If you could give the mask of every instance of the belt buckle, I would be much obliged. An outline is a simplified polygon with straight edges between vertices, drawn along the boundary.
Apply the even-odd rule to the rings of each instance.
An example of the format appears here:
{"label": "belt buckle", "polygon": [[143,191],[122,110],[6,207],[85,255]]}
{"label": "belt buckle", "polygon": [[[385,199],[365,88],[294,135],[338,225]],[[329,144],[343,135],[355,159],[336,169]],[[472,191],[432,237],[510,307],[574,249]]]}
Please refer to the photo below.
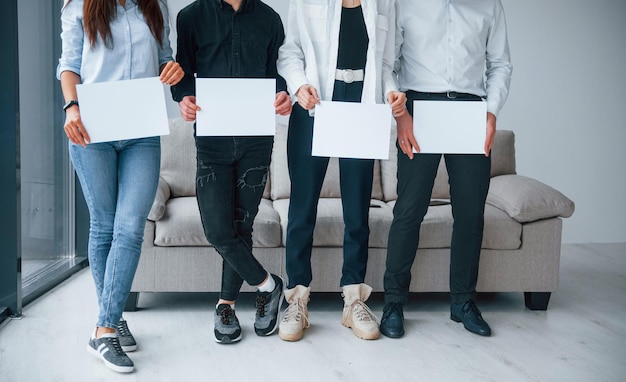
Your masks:
{"label": "belt buckle", "polygon": [[456,99],[457,97],[456,92],[450,91],[449,90],[446,94],[447,98],[450,99]]}
{"label": "belt buckle", "polygon": [[355,76],[352,69],[345,69],[342,74],[343,82],[347,83],[348,84],[352,83],[354,80]]}

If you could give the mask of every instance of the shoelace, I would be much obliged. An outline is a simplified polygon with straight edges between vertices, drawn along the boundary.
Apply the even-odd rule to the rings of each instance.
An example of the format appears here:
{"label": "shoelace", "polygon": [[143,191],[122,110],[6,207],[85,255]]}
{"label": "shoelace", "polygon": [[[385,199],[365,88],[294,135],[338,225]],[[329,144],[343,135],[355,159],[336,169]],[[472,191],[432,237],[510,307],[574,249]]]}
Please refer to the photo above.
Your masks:
{"label": "shoelace", "polygon": [[109,339],[108,344],[109,351],[113,351],[115,354],[120,356],[126,354],[122,348],[118,337],[114,337]]}
{"label": "shoelace", "polygon": [[229,306],[220,311],[219,313],[220,319],[223,324],[227,325],[231,324],[234,319],[234,310]]}
{"label": "shoelace", "polygon": [[267,300],[265,296],[263,296],[257,295],[255,303],[256,305],[257,312],[260,317],[264,317],[265,315],[265,309],[267,302]]}
{"label": "shoelace", "polygon": [[121,336],[131,336],[129,328],[128,330],[127,322],[124,320],[120,320],[117,326],[118,335]]}
{"label": "shoelace", "polygon": [[357,320],[362,321],[372,321],[376,322],[377,318],[370,309],[364,302],[358,300],[353,303],[352,307],[353,311],[356,316]]}
{"label": "shoelace", "polygon": [[304,318],[305,323],[305,327],[309,327],[309,321],[308,317],[304,313],[304,304],[301,299],[297,299],[295,303],[290,304],[285,312],[283,319],[284,322],[288,322],[293,320],[297,322]]}

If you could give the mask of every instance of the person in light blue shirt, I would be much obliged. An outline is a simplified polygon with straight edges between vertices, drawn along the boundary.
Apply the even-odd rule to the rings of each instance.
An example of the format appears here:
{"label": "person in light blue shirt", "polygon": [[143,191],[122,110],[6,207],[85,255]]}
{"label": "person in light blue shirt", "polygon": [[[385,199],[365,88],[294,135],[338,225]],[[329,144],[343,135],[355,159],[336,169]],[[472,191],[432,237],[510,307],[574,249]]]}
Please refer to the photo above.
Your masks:
{"label": "person in light blue shirt", "polygon": [[422,154],[413,132],[413,100],[429,100],[459,102],[486,101],[487,107],[484,154],[443,154],[449,177],[451,205],[454,221],[451,240],[449,281],[451,298],[450,317],[453,321],[462,322],[465,328],[476,335],[491,336],[491,330],[474,301],[483,233],[485,204],[490,182],[491,150],[496,130],[496,118],[507,97],[512,70],[503,8],[500,0],[398,0],[396,43],[397,58],[395,68],[401,90],[406,91],[408,114],[398,117],[398,196],[394,210],[394,217],[389,233],[386,271],[384,276],[385,304],[380,330],[386,336],[396,338],[404,335],[403,306],[407,301],[412,266],[418,249],[420,225],[427,211],[438,167],[442,154]]}
{"label": "person in light blue shirt", "polygon": [[95,328],[86,349],[102,360],[107,367],[118,372],[132,372],[135,365],[125,352],[135,350],[137,345],[122,314],[132,283],[139,259],[145,223],[155,195],[159,177],[160,159],[160,137],[153,137],[91,144],[86,128],[82,123],[76,85],[160,76],[162,83],[173,85],[183,78],[184,73],[179,64],[173,61],[169,40],[169,18],[165,0],[66,0],[62,10],[62,51],[57,70],[66,104],[63,108],[66,113],[64,129],[69,139],[70,157],[77,173],[90,214],[88,257],[98,299],[99,313]]}

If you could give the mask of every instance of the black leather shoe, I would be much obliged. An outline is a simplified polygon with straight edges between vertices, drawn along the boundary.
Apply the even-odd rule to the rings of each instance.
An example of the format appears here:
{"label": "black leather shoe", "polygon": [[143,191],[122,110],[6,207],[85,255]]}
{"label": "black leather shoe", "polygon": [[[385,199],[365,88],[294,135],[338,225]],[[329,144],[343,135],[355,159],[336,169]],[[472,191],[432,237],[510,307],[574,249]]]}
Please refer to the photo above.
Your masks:
{"label": "black leather shoe", "polygon": [[450,319],[456,322],[462,322],[465,328],[469,331],[476,334],[484,336],[491,336],[491,329],[482,317],[480,311],[473,300],[469,300],[465,302],[457,304],[451,304],[451,312]]}
{"label": "black leather shoe", "polygon": [[398,303],[389,303],[384,306],[383,314],[380,326],[379,327],[381,333],[386,336],[392,338],[401,338],[404,334],[403,315],[402,304]]}

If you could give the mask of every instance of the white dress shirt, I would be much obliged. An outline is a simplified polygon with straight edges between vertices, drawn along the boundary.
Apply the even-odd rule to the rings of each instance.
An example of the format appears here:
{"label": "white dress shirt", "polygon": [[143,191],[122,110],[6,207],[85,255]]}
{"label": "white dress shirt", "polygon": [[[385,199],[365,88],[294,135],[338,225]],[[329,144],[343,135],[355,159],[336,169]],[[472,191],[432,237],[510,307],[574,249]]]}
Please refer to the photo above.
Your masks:
{"label": "white dress shirt", "polygon": [[398,0],[398,11],[396,37],[396,51],[397,59],[395,68],[401,90],[411,90],[423,92],[446,92],[451,91],[474,94],[487,99],[487,111],[497,116],[507,98],[512,73],[504,12],[500,0]]}
{"label": "white dress shirt", "polygon": [[[321,100],[332,100],[337,62],[342,1],[338,0],[291,0],[289,8],[288,22],[285,41],[280,49],[277,64],[279,74],[286,80],[289,91],[293,96],[302,85],[308,84],[317,89]],[[364,84],[361,103],[384,103],[388,92],[397,89],[393,76],[395,25],[395,8],[393,0],[361,0],[362,7],[369,40],[366,62]]]}

